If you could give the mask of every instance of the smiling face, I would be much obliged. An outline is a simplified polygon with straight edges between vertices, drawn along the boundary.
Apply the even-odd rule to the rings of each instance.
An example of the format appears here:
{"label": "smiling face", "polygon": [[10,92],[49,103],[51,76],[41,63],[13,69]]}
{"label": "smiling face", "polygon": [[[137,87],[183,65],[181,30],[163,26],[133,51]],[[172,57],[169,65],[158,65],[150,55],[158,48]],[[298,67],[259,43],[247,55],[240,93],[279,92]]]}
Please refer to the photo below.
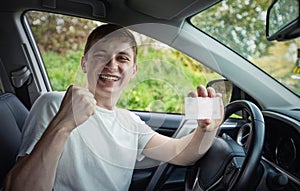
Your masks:
{"label": "smiling face", "polygon": [[96,42],[88,51],[83,57],[81,63],[83,71],[87,74],[88,84],[88,88],[94,95],[98,105],[103,106],[110,108],[114,107],[123,89],[127,84],[135,75],[137,71],[137,66],[135,62],[135,52],[131,44],[126,37],[122,36],[113,35],[101,39]]}

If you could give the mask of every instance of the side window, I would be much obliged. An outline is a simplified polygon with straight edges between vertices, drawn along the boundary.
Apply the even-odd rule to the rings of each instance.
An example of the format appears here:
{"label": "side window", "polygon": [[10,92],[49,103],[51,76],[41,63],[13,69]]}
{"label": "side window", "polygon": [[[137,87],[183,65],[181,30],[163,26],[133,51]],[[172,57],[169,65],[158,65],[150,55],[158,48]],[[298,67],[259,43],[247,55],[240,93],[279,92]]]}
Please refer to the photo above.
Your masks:
{"label": "side window", "polygon": [[97,26],[97,23],[90,20],[56,14],[54,14],[43,12],[31,11],[26,13],[27,18],[43,59],[46,70],[52,86],[52,89],[58,91],[64,91],[71,84],[85,85],[84,76],[81,71],[80,65],[80,61],[83,51],[83,47],[87,36],[92,29]]}
{"label": "side window", "polygon": [[[221,76],[213,72],[205,66],[182,53],[160,42],[139,33],[133,32],[138,44],[138,71],[136,76],[130,82],[125,89],[118,103],[118,107],[126,108],[132,110],[174,113],[182,113],[183,109],[184,98],[190,91],[194,91],[198,84],[206,85],[211,80],[221,78]],[[81,70],[80,61],[86,39],[90,31],[101,23],[90,20],[50,13],[31,11],[26,14],[41,53],[53,90],[64,91],[71,84],[86,86],[86,77]]]}

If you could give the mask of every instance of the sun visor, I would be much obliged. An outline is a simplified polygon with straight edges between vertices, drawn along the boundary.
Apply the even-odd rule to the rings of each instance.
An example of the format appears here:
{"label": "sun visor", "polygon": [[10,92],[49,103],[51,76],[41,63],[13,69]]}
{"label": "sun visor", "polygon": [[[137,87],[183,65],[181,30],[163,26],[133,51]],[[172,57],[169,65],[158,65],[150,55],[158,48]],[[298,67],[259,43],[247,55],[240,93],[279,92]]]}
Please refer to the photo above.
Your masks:
{"label": "sun visor", "polygon": [[180,13],[193,6],[199,0],[147,0],[128,0],[127,3],[130,8],[147,15],[160,19],[170,20],[180,14]]}
{"label": "sun visor", "polygon": [[[99,0],[68,0],[69,3],[67,7],[71,10],[77,10],[77,13],[80,13],[81,11],[88,10],[92,10],[91,14],[93,17],[102,18],[107,16],[106,9],[106,7],[103,1]],[[59,9],[58,3],[57,0],[42,0],[42,6],[46,8],[55,9]],[[87,9],[86,9],[82,7],[87,7]]]}

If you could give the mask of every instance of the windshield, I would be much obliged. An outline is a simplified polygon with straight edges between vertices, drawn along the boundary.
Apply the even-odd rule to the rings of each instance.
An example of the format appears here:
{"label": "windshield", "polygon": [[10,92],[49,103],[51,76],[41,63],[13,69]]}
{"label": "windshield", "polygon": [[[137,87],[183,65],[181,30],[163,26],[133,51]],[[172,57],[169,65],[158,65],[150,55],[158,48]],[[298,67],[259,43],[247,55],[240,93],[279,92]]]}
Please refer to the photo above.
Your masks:
{"label": "windshield", "polygon": [[267,7],[271,4],[272,0],[261,0],[257,1],[245,0],[231,0],[229,1],[223,1],[196,15],[191,18],[191,23],[206,33],[215,38],[238,53],[277,80],[296,94],[300,95],[300,74],[296,74],[300,72],[300,60],[297,66],[297,49],[300,48],[300,38],[284,42],[273,41],[271,42],[266,40],[265,28]]}

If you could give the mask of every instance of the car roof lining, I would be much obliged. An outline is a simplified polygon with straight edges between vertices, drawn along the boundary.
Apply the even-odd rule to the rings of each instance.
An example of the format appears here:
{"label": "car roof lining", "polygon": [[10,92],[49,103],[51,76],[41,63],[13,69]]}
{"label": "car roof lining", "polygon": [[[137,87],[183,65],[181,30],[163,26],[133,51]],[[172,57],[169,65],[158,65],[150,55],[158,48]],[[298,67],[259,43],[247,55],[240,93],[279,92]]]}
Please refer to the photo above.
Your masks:
{"label": "car roof lining", "polygon": [[[210,6],[220,1],[221,0],[184,0],[186,1],[178,0],[127,0],[127,3],[128,7],[136,11],[154,18],[166,20],[170,20],[178,18],[183,18],[183,15],[185,18],[205,9]],[[171,4],[173,6],[168,6]],[[165,10],[163,11],[160,10]]]}
{"label": "car roof lining", "polygon": [[[0,12],[16,12],[30,10],[36,10],[66,14],[79,17],[96,20],[103,22],[116,23],[126,26],[142,23],[163,23],[179,27],[182,25],[183,21],[201,11],[202,11],[222,0],[184,0],[186,1],[178,0],[53,0],[31,1],[23,1],[16,4],[16,0],[12,0],[8,2],[6,7],[0,7]],[[124,1],[121,4],[120,1]]]}

